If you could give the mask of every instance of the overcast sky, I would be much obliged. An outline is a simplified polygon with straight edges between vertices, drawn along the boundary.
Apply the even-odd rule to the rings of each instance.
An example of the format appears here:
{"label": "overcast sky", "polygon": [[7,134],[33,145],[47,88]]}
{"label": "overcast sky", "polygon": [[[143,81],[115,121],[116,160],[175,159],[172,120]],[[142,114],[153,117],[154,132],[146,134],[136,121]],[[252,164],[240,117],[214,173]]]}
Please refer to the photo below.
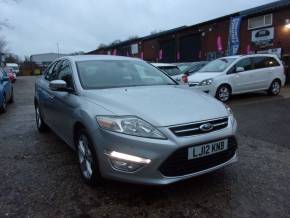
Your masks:
{"label": "overcast sky", "polygon": [[57,43],[58,41],[61,53],[69,53],[77,51],[88,51],[96,49],[100,43],[109,43],[117,39],[124,40],[133,35],[143,36],[148,34],[154,30],[164,30],[184,25],[190,25],[242,10],[268,3],[274,0],[21,0],[17,3],[9,1],[4,2],[0,0],[0,22],[7,18],[12,28],[5,28],[0,31],[0,35],[5,35],[8,42],[8,49],[12,52],[21,56],[49,52],[57,52]]}

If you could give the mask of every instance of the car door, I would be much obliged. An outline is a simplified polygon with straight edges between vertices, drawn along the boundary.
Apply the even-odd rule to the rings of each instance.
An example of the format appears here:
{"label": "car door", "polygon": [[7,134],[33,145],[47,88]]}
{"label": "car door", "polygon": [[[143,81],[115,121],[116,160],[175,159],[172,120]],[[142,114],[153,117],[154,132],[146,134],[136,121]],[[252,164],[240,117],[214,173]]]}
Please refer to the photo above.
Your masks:
{"label": "car door", "polygon": [[0,70],[0,105],[2,105],[4,98],[4,92],[5,94],[4,89],[4,82],[2,81],[3,75],[3,73],[1,69]]}
{"label": "car door", "polygon": [[49,83],[54,80],[57,79],[58,73],[62,63],[62,61],[56,61],[50,68],[41,80],[40,89],[42,89],[37,91],[41,93],[40,102],[42,115],[45,121],[48,125],[54,129],[55,129],[56,124],[54,122],[54,96],[54,91],[52,91],[49,87]]}
{"label": "car door", "polygon": [[258,56],[256,57],[252,57],[252,59],[254,71],[252,79],[253,79],[254,86],[253,90],[258,90],[267,89],[268,87],[268,82],[271,77],[271,68],[267,67],[267,60],[270,58],[266,56]]}
{"label": "car door", "polygon": [[238,93],[245,92],[252,89],[253,87],[253,82],[252,80],[254,71],[253,73],[253,70],[252,63],[250,58],[244,58],[240,60],[231,68],[231,69],[229,73],[228,73],[230,77],[230,80],[232,84],[233,93]]}
{"label": "car door", "polygon": [[71,144],[73,130],[74,120],[74,111],[78,104],[76,91],[73,77],[72,68],[69,60],[64,60],[59,70],[57,78],[59,80],[63,80],[67,83],[67,87],[68,91],[53,91],[54,98],[53,99],[53,109],[52,111],[53,115],[52,119],[55,126],[55,131],[66,141]]}
{"label": "car door", "polygon": [[2,95],[4,96],[4,92],[5,94],[6,101],[9,101],[11,99],[12,91],[12,85],[10,81],[11,80],[3,81],[2,78],[6,77],[7,79],[8,77],[5,71],[1,69],[0,68],[1,73],[0,77],[1,77],[1,85],[3,90],[2,93],[3,91]]}

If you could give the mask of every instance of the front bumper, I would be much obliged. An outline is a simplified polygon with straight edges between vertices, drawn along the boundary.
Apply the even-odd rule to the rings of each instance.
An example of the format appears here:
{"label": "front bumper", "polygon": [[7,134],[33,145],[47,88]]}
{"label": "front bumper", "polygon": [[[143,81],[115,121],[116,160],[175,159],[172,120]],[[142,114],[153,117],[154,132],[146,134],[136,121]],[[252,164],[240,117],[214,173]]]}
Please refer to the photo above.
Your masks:
{"label": "front bumper", "polygon": [[216,90],[214,86],[212,85],[198,86],[200,85],[190,85],[190,87],[194,88],[203,92],[209,94],[213,96],[215,96],[216,92]]}
{"label": "front bumper", "polygon": [[[168,140],[160,140],[136,137],[103,130],[99,130],[92,135],[93,141],[96,146],[101,174],[104,178],[133,183],[153,185],[163,185],[172,183],[200,175],[213,171],[237,161],[236,149],[234,149],[233,155],[223,162],[213,166],[197,171],[183,175],[173,176],[166,176],[161,172],[160,168],[165,161],[177,150],[191,146],[202,144],[212,141],[233,137],[235,136],[237,127],[236,121],[232,122],[229,122],[228,126],[224,129],[204,134],[187,137],[177,137],[166,127],[158,128],[167,136]],[[125,172],[114,168],[107,154],[109,151],[115,151],[144,158],[151,159],[150,163],[145,165],[134,172]]]}

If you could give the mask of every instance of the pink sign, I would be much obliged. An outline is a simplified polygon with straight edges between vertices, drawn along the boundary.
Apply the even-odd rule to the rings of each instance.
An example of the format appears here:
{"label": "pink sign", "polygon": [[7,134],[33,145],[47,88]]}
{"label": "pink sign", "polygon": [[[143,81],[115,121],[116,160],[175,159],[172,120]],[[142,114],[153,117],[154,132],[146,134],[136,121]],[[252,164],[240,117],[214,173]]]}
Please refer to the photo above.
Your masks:
{"label": "pink sign", "polygon": [[117,50],[115,48],[113,51],[113,55],[117,55]]}
{"label": "pink sign", "polygon": [[177,55],[177,60],[180,60],[180,52],[178,50]]}
{"label": "pink sign", "polygon": [[202,58],[202,51],[199,51],[199,53],[198,57],[201,58]]}
{"label": "pink sign", "polygon": [[143,58],[144,60],[144,55],[143,50],[140,55],[142,60]]}
{"label": "pink sign", "polygon": [[163,56],[163,50],[161,48],[159,51],[159,60],[161,60]]}
{"label": "pink sign", "polygon": [[246,50],[246,53],[249,54],[251,53],[251,47],[248,43]]}
{"label": "pink sign", "polygon": [[218,36],[217,39],[217,49],[220,53],[223,49],[222,42],[222,40],[221,36]]}

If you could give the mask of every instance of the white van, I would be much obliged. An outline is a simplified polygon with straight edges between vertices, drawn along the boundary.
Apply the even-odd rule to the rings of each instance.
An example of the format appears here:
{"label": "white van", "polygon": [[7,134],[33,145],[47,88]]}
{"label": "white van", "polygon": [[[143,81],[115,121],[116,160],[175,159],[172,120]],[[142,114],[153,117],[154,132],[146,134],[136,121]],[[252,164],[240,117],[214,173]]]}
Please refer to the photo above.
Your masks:
{"label": "white van", "polygon": [[19,74],[19,65],[15,63],[6,63],[5,68],[9,70],[11,69],[13,72],[14,73],[17,75]]}
{"label": "white van", "polygon": [[258,91],[265,90],[271,95],[278,95],[280,92],[281,86],[284,86],[286,78],[284,67],[281,60],[278,59],[276,55],[264,54],[256,54],[252,55],[229,56],[217,59],[211,62],[194,74],[188,77],[189,86],[199,89],[214,96],[221,101],[224,102],[228,101],[231,95],[236,94]]}

